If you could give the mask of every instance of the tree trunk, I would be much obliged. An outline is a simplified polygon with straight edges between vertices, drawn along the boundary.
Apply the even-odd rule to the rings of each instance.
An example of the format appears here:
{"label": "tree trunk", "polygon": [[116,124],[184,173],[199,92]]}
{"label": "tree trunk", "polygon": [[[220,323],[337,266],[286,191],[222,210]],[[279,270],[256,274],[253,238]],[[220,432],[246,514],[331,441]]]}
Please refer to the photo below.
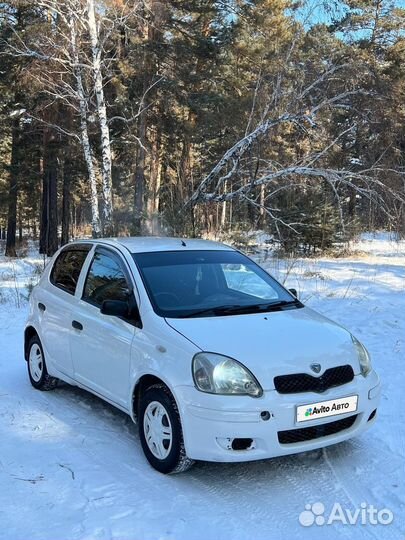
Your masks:
{"label": "tree trunk", "polygon": [[9,195],[7,230],[5,255],[9,257],[16,257],[16,232],[17,210],[18,186],[18,169],[19,165],[18,160],[18,156],[20,140],[19,118],[13,121],[12,134],[12,148],[8,195]]}
{"label": "tree trunk", "polygon": [[266,210],[265,209],[265,186],[264,184],[260,186],[260,201],[259,218],[258,223],[260,228],[263,228],[265,225]]}
{"label": "tree trunk", "polygon": [[140,114],[138,137],[141,144],[138,149],[135,176],[135,188],[134,211],[134,231],[135,235],[140,235],[142,232],[142,226],[144,206],[145,175],[145,164],[146,152],[145,148],[146,142],[146,112],[145,110]]}
{"label": "tree trunk", "polygon": [[39,237],[39,254],[46,254],[47,246],[47,234],[48,212],[48,179],[44,173],[44,157],[42,157],[41,165],[42,181],[41,206],[40,226]]}
{"label": "tree trunk", "polygon": [[101,135],[102,167],[103,220],[103,234],[109,236],[113,234],[113,216],[112,187],[112,162],[110,136],[107,117],[107,112],[103,84],[103,80],[101,60],[101,49],[99,39],[99,30],[96,19],[94,0],[87,0],[87,22],[89,30],[92,54],[92,63],[94,82],[94,87],[97,104],[97,112],[99,120]]}
{"label": "tree trunk", "polygon": [[354,220],[356,216],[356,205],[357,199],[356,194],[357,196],[356,190],[352,188],[349,188],[349,190],[348,213],[350,220]]}
{"label": "tree trunk", "polygon": [[[226,226],[226,217],[227,205],[226,201],[222,203],[221,218],[221,231],[224,231]],[[226,193],[227,189],[227,181],[225,181],[224,184],[224,193]]]}
{"label": "tree trunk", "polygon": [[19,223],[18,232],[18,237],[20,248],[23,238],[23,225],[21,211],[21,206],[18,213],[18,225]]}
{"label": "tree trunk", "polygon": [[80,115],[80,130],[82,147],[88,173],[90,188],[92,224],[92,234],[93,238],[97,238],[101,237],[101,226],[99,212],[97,183],[93,158],[93,154],[88,134],[87,115],[87,105],[85,92],[83,82],[82,69],[80,65],[80,61],[77,44],[77,39],[76,24],[73,17],[70,20],[72,54],[74,63],[74,70],[79,101]]}
{"label": "tree trunk", "polygon": [[[152,2],[142,4],[139,8],[138,16],[143,22],[141,29],[141,37],[144,46],[141,70],[143,78],[143,96],[140,105],[140,114],[138,122],[138,133],[139,147],[137,153],[137,159],[134,180],[135,195],[134,196],[134,216],[133,221],[135,234],[141,234],[144,227],[144,204],[146,183],[145,178],[146,150],[148,145],[147,132],[148,106],[151,100],[149,93],[154,78],[156,73],[156,65],[153,54],[147,50],[153,44],[162,42],[162,28],[166,15],[163,3],[158,1],[150,1]],[[151,203],[150,197],[157,194],[157,183],[159,180],[159,171],[154,168],[156,164],[152,164],[150,178],[151,185],[148,194],[147,214],[151,206],[156,209],[156,202]],[[160,134],[158,133],[154,141],[155,146],[154,150],[160,146]],[[152,160],[158,159],[157,154],[152,156]]]}
{"label": "tree trunk", "polygon": [[58,223],[57,200],[57,179],[58,175],[57,172],[58,166],[57,151],[57,147],[55,143],[51,143],[49,150],[48,163],[46,167],[49,178],[48,188],[49,200],[49,213],[48,226],[49,230],[48,235],[47,256],[52,256],[58,249]]}
{"label": "tree trunk", "polygon": [[372,24],[372,32],[370,40],[371,45],[374,46],[376,42],[378,36],[379,28],[379,24],[382,6],[383,3],[382,0],[377,0],[376,4],[375,2],[375,7],[374,16]]}
{"label": "tree trunk", "polygon": [[63,162],[60,169],[62,177],[62,216],[61,239],[61,245],[66,245],[69,241],[70,215],[70,207],[71,197],[70,193],[71,179],[71,160],[70,149],[68,148],[64,155]]}
{"label": "tree trunk", "polygon": [[57,220],[57,143],[51,140],[50,134],[46,131],[44,135],[43,181],[41,221],[40,240],[40,253],[51,256],[58,250]]}
{"label": "tree trunk", "polygon": [[157,126],[153,141],[151,157],[150,174],[147,207],[147,214],[149,219],[152,219],[154,214],[158,212],[159,204],[159,193],[161,181],[162,161],[161,138],[161,131],[160,126]]}

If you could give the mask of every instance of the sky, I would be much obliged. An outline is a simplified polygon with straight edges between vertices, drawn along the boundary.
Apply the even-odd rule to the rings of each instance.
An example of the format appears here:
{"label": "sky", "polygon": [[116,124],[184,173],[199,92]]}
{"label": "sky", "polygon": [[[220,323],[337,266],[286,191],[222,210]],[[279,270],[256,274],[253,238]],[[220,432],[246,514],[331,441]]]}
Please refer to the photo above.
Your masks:
{"label": "sky", "polygon": [[[342,4],[342,2],[335,0],[308,0],[305,3],[305,7],[300,10],[300,17],[306,26],[311,26],[318,23],[328,23],[334,15],[343,13],[342,8],[335,7]],[[394,4],[398,7],[405,8],[405,0],[396,0]]]}

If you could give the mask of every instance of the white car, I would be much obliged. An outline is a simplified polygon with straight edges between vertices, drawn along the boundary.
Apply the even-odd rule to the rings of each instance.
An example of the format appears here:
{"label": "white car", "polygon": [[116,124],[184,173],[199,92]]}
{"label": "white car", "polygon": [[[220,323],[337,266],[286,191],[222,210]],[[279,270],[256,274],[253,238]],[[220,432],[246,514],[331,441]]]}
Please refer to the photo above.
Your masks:
{"label": "white car", "polygon": [[380,384],[365,347],[344,328],[307,307],[252,260],[233,248],[215,242],[171,238],[141,237],[78,241],[64,246],[53,258],[31,295],[29,316],[25,330],[25,356],[32,385],[39,390],[52,390],[60,380],[86,389],[129,414],[138,424],[142,446],[149,463],[161,473],[183,472],[196,460],[235,462],[263,459],[315,449],[343,441],[366,430],[375,420],[380,394]]}

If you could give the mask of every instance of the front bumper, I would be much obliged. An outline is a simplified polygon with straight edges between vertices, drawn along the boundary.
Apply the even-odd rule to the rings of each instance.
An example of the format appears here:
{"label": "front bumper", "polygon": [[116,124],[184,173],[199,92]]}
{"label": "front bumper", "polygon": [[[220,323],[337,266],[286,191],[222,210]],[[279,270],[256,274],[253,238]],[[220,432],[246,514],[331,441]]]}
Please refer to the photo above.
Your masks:
{"label": "front bumper", "polygon": [[[373,371],[365,378],[361,375],[356,375],[352,382],[321,393],[278,394],[275,390],[265,391],[261,398],[254,398],[247,396],[221,396],[206,394],[190,386],[177,386],[175,391],[182,422],[186,453],[190,458],[198,460],[224,462],[239,462],[263,459],[306,451],[338,443],[359,434],[375,422],[375,417],[369,421],[370,414],[377,409],[380,397],[380,382],[377,374]],[[357,411],[304,422],[296,422],[296,407],[302,405],[350,396],[358,395]],[[289,430],[300,429],[345,419],[356,414],[356,418],[351,426],[338,432],[302,442],[283,444],[279,442],[278,432]],[[240,450],[231,449],[233,439],[252,439],[252,443],[248,449]]]}

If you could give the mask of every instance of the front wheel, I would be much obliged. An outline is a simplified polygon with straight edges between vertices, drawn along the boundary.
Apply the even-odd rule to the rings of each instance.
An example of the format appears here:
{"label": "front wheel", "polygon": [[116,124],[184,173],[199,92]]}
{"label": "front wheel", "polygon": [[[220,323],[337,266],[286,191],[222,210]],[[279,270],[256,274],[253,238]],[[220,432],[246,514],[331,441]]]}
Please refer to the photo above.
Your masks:
{"label": "front wheel", "polygon": [[45,358],[42,346],[38,336],[31,337],[28,347],[28,359],[27,363],[29,378],[32,385],[35,389],[46,391],[54,389],[57,385],[59,380],[56,378],[49,375],[46,366]]}
{"label": "front wheel", "polygon": [[172,395],[166,386],[158,384],[152,386],[145,391],[141,397],[138,417],[140,438],[143,450],[148,461],[155,469],[164,474],[184,472],[191,467],[193,461],[187,457],[185,450],[181,423],[177,405]]}

